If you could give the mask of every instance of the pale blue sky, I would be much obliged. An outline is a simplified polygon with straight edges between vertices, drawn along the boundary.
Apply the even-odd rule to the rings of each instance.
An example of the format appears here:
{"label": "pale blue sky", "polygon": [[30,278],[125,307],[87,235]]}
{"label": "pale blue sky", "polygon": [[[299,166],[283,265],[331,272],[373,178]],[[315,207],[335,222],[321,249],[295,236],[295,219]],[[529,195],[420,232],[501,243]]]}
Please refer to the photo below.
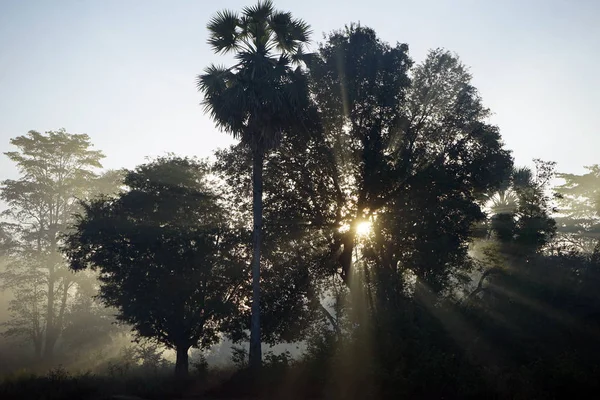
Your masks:
{"label": "pale blue sky", "polygon": [[[0,0],[0,151],[8,151],[8,139],[33,129],[43,131],[64,127],[72,133],[88,133],[97,147],[106,153],[105,167],[132,167],[151,156],[172,152],[183,155],[207,156],[217,147],[232,143],[227,135],[216,130],[199,105],[201,98],[195,87],[195,77],[211,62],[219,62],[206,43],[206,23],[214,12],[223,8],[240,9],[254,0],[191,1],[93,0]],[[280,0],[275,2],[278,8],[291,11],[311,24],[314,30],[313,40],[322,40],[322,34],[354,21],[373,27],[385,41],[409,43],[412,58],[420,62],[429,48],[444,47],[458,53],[471,70],[485,103],[495,114],[492,121],[500,126],[507,147],[513,150],[517,163],[528,164],[533,157],[557,161],[561,170],[578,172],[584,164],[600,163],[600,80],[598,72],[600,51],[600,0],[539,0],[371,1]],[[12,165],[2,156],[0,180],[15,173]]]}

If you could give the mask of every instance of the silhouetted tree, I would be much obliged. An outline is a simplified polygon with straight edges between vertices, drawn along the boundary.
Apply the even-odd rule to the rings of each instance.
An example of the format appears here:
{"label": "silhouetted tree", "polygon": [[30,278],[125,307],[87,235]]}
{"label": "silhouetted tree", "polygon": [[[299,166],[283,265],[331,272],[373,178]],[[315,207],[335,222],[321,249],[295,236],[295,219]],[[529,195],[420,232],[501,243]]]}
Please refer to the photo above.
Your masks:
{"label": "silhouetted tree", "polygon": [[96,172],[101,166],[102,152],[93,149],[88,136],[84,134],[71,134],[63,129],[42,134],[35,131],[12,139],[11,143],[18,150],[5,153],[16,164],[21,176],[17,180],[3,180],[0,197],[9,206],[3,213],[5,231],[11,235],[11,244],[3,246],[8,259],[7,269],[0,278],[3,289],[10,289],[15,297],[8,307],[12,317],[7,323],[5,334],[25,338],[32,344],[37,358],[44,360],[45,364],[51,364],[55,346],[68,320],[69,301],[77,291],[78,279],[68,272],[63,258],[58,251],[60,233],[64,232],[72,220],[72,214],[80,208],[77,199],[83,199],[96,195],[99,191],[108,189],[114,173],[100,178]]}
{"label": "silhouetted tree", "polygon": [[124,182],[126,190],[114,198],[101,198],[84,203],[84,211],[78,218],[73,231],[65,237],[64,251],[73,270],[91,269],[99,271],[100,286],[99,297],[105,305],[116,308],[118,320],[131,325],[138,337],[149,338],[177,351],[176,374],[182,376],[188,373],[188,351],[191,346],[203,348],[218,341],[218,334],[237,312],[245,277],[240,256],[245,248],[239,245],[239,235],[235,235],[206,180],[207,166],[203,163],[188,159],[170,157],[158,159],[126,173]]}
{"label": "silhouetted tree", "polygon": [[208,24],[210,34],[209,43],[216,53],[234,53],[237,63],[230,68],[211,66],[198,78],[198,86],[205,96],[204,107],[219,127],[231,134],[252,150],[253,212],[253,293],[250,347],[250,366],[259,367],[261,363],[260,312],[260,254],[262,219],[263,163],[266,152],[276,147],[283,133],[292,126],[307,105],[307,89],[301,66],[304,60],[304,44],[309,41],[310,27],[302,20],[293,18],[291,13],[276,10],[270,0],[264,0],[251,7],[244,8],[241,14],[226,10],[218,13]]}
{"label": "silhouetted tree", "polygon": [[[489,113],[483,106],[466,70],[456,57],[445,51],[437,50],[431,53],[423,64],[415,68],[411,81],[409,74],[411,62],[406,53],[407,45],[392,47],[379,40],[371,29],[352,25],[344,31],[333,33],[310,64],[311,87],[323,130],[306,137],[283,137],[280,147],[268,157],[265,170],[266,182],[270,182],[265,202],[278,214],[266,217],[266,227],[272,220],[274,228],[310,230],[313,236],[324,235],[331,258],[327,270],[338,274],[346,281],[350,272],[356,240],[356,227],[361,221],[372,220],[375,246],[369,246],[368,257],[376,264],[387,263],[385,269],[401,275],[407,269],[439,292],[450,283],[450,276],[468,264],[464,262],[473,223],[484,218],[479,203],[483,194],[492,191],[504,181],[512,165],[510,154],[503,148],[497,128],[484,122]],[[225,162],[244,159],[241,149],[232,149],[239,157],[220,155]],[[243,167],[239,164],[229,170],[230,174]]]}
{"label": "silhouetted tree", "polygon": [[[328,368],[340,377],[346,373],[379,379],[405,363],[420,376],[431,376],[442,362],[455,366],[463,362],[451,356],[457,350],[439,317],[444,314],[440,298],[454,294],[456,286],[469,280],[474,263],[467,253],[475,223],[485,220],[483,201],[485,195],[496,191],[508,177],[512,168],[510,152],[504,149],[498,129],[486,122],[489,114],[471,83],[471,77],[455,55],[442,50],[433,51],[423,63],[413,68],[405,45],[391,46],[381,41],[370,28],[351,26],[342,31],[333,33],[308,63],[311,98],[318,112],[316,124],[308,126],[308,135],[283,135],[280,145],[265,157],[265,234],[276,251],[264,261],[273,267],[286,258],[293,262],[296,271],[306,269],[311,288],[301,295],[310,317],[302,322],[313,322],[319,300],[326,333],[316,341],[337,345],[343,364]],[[247,214],[249,183],[240,172],[251,169],[250,156],[245,149],[236,146],[217,154],[217,165],[231,189],[232,204]],[[357,379],[341,384],[348,391],[363,389]],[[364,222],[371,222],[371,231],[364,231]],[[301,248],[301,258],[292,256]]]}

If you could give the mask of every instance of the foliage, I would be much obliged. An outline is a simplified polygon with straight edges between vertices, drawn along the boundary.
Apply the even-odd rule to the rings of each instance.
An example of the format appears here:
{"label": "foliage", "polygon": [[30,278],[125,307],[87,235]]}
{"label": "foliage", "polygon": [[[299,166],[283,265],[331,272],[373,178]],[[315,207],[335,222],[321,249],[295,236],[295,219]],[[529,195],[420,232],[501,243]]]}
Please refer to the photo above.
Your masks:
{"label": "foliage", "polygon": [[248,367],[248,353],[244,348],[237,346],[233,346],[232,349],[232,353],[231,360],[234,365],[239,369],[244,369]]}
{"label": "foliage", "polygon": [[497,194],[491,196],[491,215],[488,222],[488,236],[492,240],[482,241],[482,264],[481,273],[477,286],[474,291],[469,294],[468,299],[478,296],[486,296],[487,289],[485,283],[494,279],[496,275],[503,275],[527,263],[548,249],[556,232],[556,224],[551,215],[554,211],[552,200],[548,192],[550,182],[554,175],[554,163],[535,160],[536,166],[535,172],[527,168],[516,168]]}
{"label": "foliage", "polygon": [[[358,297],[337,310],[363,307],[360,297],[365,291],[368,313],[397,310],[397,301],[410,291],[411,277],[416,277],[434,293],[448,293],[458,278],[462,280],[471,267],[467,252],[473,224],[485,218],[479,202],[483,195],[499,187],[509,173],[512,163],[509,152],[503,148],[497,128],[484,122],[489,110],[484,108],[465,68],[455,56],[442,50],[433,51],[424,62],[409,73],[412,64],[405,45],[391,46],[379,40],[372,29],[353,25],[331,35],[308,64],[310,88],[321,125],[307,127],[308,135],[283,134],[279,147],[265,157],[265,263],[273,274],[294,283],[295,292],[264,290],[265,296],[272,294],[288,309],[272,319],[285,330],[300,322],[309,324],[324,317],[335,327],[342,316],[323,311],[319,296],[331,294],[331,282],[343,281]],[[230,201],[242,215],[250,211],[247,199],[250,183],[240,171],[249,171],[252,154],[241,146],[217,153],[217,169],[230,188]],[[372,223],[372,232],[366,237],[357,237],[356,226],[366,220]],[[264,305],[265,326],[269,326],[269,309]],[[299,326],[292,330],[302,334],[307,332]]]}
{"label": "foliage", "polygon": [[508,246],[512,245],[510,251],[515,256],[525,256],[539,251],[550,242],[556,231],[555,222],[550,215],[555,211],[552,205],[552,200],[547,193],[548,185],[554,174],[554,163],[537,160],[535,173],[527,168],[515,169],[511,177],[511,185],[507,190],[513,191],[514,205],[511,210],[506,205],[502,211],[493,215],[491,219],[491,229],[501,243]]}
{"label": "foliage", "polygon": [[202,377],[206,377],[207,373],[208,373],[209,367],[208,363],[204,354],[200,353],[199,356],[194,359],[191,363],[197,376]]}

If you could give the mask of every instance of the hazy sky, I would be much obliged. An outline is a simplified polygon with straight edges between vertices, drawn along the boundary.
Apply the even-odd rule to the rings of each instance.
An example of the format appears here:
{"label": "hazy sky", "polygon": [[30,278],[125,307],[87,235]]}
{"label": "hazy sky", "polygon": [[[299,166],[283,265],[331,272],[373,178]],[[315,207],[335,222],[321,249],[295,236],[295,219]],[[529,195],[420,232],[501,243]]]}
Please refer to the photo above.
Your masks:
{"label": "hazy sky", "polygon": [[[201,98],[195,86],[196,75],[211,62],[219,62],[220,58],[212,54],[207,44],[206,22],[214,12],[223,8],[241,9],[255,0],[188,1],[108,0],[0,0],[0,151],[8,151],[10,138],[31,130],[46,131],[63,127],[73,133],[89,133],[95,146],[108,155],[104,165],[111,168],[132,167],[151,156],[172,152],[183,155],[207,156],[217,147],[232,143],[227,135],[216,130],[199,105]],[[465,64],[469,66],[486,105],[495,113],[492,121],[499,125],[508,148],[512,149],[518,164],[528,164],[533,157],[558,161],[560,170],[578,172],[582,166],[600,162],[600,74],[600,0],[536,0],[370,1],[280,0],[275,2],[278,8],[291,11],[311,24],[315,33],[312,40],[320,41],[323,34],[355,20],[371,27],[386,41],[408,43],[414,61],[421,61],[429,48],[444,47],[459,54]],[[15,173],[4,156],[0,158],[0,180]]]}

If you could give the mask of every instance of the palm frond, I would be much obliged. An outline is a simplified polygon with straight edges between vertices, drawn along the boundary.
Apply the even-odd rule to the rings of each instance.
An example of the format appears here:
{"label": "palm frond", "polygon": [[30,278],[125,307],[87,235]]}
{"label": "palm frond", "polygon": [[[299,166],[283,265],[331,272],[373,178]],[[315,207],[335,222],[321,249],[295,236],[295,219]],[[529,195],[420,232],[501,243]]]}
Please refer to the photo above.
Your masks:
{"label": "palm frond", "polygon": [[244,7],[242,11],[243,15],[251,20],[258,21],[266,21],[270,15],[274,12],[274,6],[272,0],[264,0],[260,1],[256,4],[257,5]]}
{"label": "palm frond", "polygon": [[530,168],[525,167],[520,168],[515,168],[512,174],[513,185],[516,187],[521,188],[527,187],[531,185],[533,181],[533,174]]}
{"label": "palm frond", "polygon": [[494,214],[505,214],[514,212],[517,207],[518,199],[515,193],[510,190],[506,190],[504,191],[499,191],[496,195],[492,197],[491,202],[490,208]]}
{"label": "palm frond", "polygon": [[286,94],[289,100],[291,105],[295,108],[303,108],[304,104],[303,104],[308,98],[308,85],[306,81],[306,78],[302,72],[298,68],[292,73],[290,82],[286,86]]}
{"label": "palm frond", "polygon": [[216,53],[225,53],[237,50],[238,46],[238,42],[240,19],[235,11],[225,10],[219,12],[214,16],[210,20],[207,27],[210,32],[208,43]]}
{"label": "palm frond", "polygon": [[301,19],[294,19],[292,23],[292,35],[294,39],[298,42],[303,43],[308,43],[310,40],[310,36],[312,32],[310,25]]}
{"label": "palm frond", "polygon": [[204,93],[204,99],[202,103],[205,110],[215,122],[219,128],[231,133],[237,138],[244,129],[247,111],[246,98],[243,85],[239,81],[238,76],[229,69],[219,66],[211,65],[205,71],[205,73],[199,76],[197,82],[198,89]]}
{"label": "palm frond", "polygon": [[303,64],[308,65],[314,55],[313,53],[305,53],[304,51],[304,47],[300,44],[296,50],[296,51],[291,54],[291,59],[292,63],[296,65]]}
{"label": "palm frond", "polygon": [[206,68],[204,74],[198,76],[197,81],[197,86],[199,90],[205,94],[205,96],[212,96],[224,92],[227,88],[227,78],[231,75],[231,70],[222,66],[218,66],[213,64]]}
{"label": "palm frond", "polygon": [[292,61],[292,55],[289,55],[284,53],[282,54],[281,54],[277,60],[276,67],[277,68],[284,68],[285,72]]}
{"label": "palm frond", "polygon": [[259,20],[244,16],[240,20],[240,38],[246,45],[247,49],[260,52],[265,53],[272,35],[270,30],[267,25],[266,20]]}
{"label": "palm frond", "polygon": [[274,34],[278,49],[285,52],[295,52],[301,44],[309,42],[310,27],[307,23],[300,19],[296,19],[292,18],[292,13],[280,11],[275,11],[270,17],[268,22],[270,28]]}
{"label": "palm frond", "polygon": [[291,13],[288,12],[276,11],[270,17],[268,21],[269,27],[273,33],[277,48],[285,52],[293,52],[296,45],[292,35],[292,23],[293,19]]}

